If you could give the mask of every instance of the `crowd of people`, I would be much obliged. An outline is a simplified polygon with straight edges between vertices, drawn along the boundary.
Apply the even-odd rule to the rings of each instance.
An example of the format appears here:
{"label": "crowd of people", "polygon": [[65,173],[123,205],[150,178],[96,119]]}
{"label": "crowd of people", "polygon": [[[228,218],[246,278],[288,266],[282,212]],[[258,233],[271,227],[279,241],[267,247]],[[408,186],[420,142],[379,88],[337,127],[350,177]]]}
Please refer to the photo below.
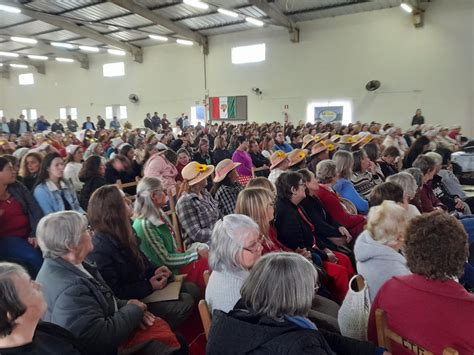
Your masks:
{"label": "crowd of people", "polygon": [[[474,353],[474,295],[474,198],[468,197],[453,171],[450,154],[470,144],[459,126],[443,127],[426,124],[420,110],[414,118],[415,124],[405,131],[391,124],[365,123],[226,123],[193,126],[184,114],[172,124],[165,115],[147,114],[142,128],[123,127],[115,118],[109,125],[99,115],[95,124],[88,116],[81,127],[69,117],[64,125],[58,120],[51,126],[42,115],[33,126],[21,114],[18,120],[2,120],[0,143],[0,348],[2,354],[36,353],[61,354],[170,353],[186,355],[197,338],[186,329],[203,327],[192,322],[200,299],[205,299],[213,318],[207,346],[207,354],[280,353],[303,354],[388,354],[390,350],[378,346],[375,310],[385,310],[390,327],[409,343],[436,354],[451,346],[461,354]],[[146,303],[148,296],[172,283],[178,275],[186,275],[176,300]],[[357,292],[352,285],[356,276],[364,278],[366,291]],[[406,350],[392,346],[393,354],[406,354]],[[354,298],[366,297],[361,306],[354,306]],[[209,269],[209,282],[202,275]]]}

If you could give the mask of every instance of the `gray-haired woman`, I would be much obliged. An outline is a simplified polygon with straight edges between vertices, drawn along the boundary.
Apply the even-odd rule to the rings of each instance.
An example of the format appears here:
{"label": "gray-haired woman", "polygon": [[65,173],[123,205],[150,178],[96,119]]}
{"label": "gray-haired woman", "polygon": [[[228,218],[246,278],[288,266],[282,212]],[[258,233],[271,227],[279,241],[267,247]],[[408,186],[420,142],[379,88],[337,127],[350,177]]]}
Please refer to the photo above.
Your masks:
{"label": "gray-haired woman", "polygon": [[246,353],[259,354],[373,354],[383,351],[370,343],[343,337],[337,334],[318,329],[307,317],[311,307],[318,280],[316,269],[307,259],[297,253],[269,253],[262,257],[256,264],[243,284],[241,288],[242,299],[230,313],[219,311],[214,312],[211,330],[207,346],[207,354],[222,354],[222,349],[226,349],[226,354],[242,354]]}
{"label": "gray-haired woman", "polygon": [[26,270],[20,265],[0,261],[0,354],[68,354],[75,355],[82,354],[73,335],[64,329],[54,324],[40,321],[47,308],[41,289],[41,285],[31,279]]}
{"label": "gray-haired woman", "polygon": [[[120,300],[115,298],[112,291],[107,285],[95,267],[85,262],[85,258],[93,249],[92,239],[87,220],[85,216],[75,211],[65,211],[50,214],[41,220],[37,229],[37,237],[45,260],[38,274],[37,281],[43,285],[43,290],[48,309],[43,319],[56,324],[65,328],[77,337],[87,354],[115,354],[118,348],[125,343],[140,325],[147,328],[153,326],[156,318],[148,312],[145,304],[137,300]],[[155,351],[170,351],[169,347],[156,341],[152,341]]]}
{"label": "gray-haired woman", "polygon": [[224,217],[216,223],[211,239],[209,265],[212,271],[206,290],[206,300],[211,310],[219,309],[226,312],[232,309],[240,298],[240,288],[247,277],[251,268],[260,257],[263,249],[261,242],[259,227],[250,217],[244,215],[232,214]]}
{"label": "gray-haired woman", "polygon": [[410,201],[414,200],[417,194],[418,186],[416,180],[414,176],[406,172],[402,172],[389,176],[385,181],[388,182],[396,183],[402,187],[404,196],[404,206],[408,211],[409,218],[413,218],[421,214],[417,207],[410,203]]}

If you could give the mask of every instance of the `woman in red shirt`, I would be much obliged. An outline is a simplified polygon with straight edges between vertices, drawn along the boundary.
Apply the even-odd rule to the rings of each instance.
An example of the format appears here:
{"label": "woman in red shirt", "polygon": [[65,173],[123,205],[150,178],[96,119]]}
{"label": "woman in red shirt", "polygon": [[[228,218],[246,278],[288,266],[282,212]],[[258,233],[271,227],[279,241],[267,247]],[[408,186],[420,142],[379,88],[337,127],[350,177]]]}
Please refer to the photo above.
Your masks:
{"label": "woman in red shirt", "polygon": [[0,157],[0,259],[16,262],[25,265],[33,276],[35,276],[42,264],[42,258],[40,252],[35,248],[37,239],[33,238],[37,224],[43,215],[42,211],[27,188],[23,184],[16,182],[16,174],[11,164],[7,159]]}

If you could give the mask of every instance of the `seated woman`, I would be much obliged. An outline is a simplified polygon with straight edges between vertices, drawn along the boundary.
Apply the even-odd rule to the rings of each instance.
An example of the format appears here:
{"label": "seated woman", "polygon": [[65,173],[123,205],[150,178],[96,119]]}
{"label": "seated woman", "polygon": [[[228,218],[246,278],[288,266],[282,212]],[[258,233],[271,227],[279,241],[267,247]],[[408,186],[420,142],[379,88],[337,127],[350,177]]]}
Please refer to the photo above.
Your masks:
{"label": "seated woman", "polygon": [[283,151],[280,150],[273,152],[270,158],[271,165],[270,168],[270,173],[268,177],[268,180],[274,184],[275,184],[279,176],[283,173],[288,170],[290,162],[287,156]]}
{"label": "seated woman", "polygon": [[36,152],[29,152],[22,158],[20,166],[19,175],[21,178],[21,182],[27,187],[29,191],[33,191],[40,170],[41,164],[43,158],[42,155]]}
{"label": "seated woman", "polygon": [[[136,299],[124,300],[115,298],[114,294],[95,267],[84,260],[93,249],[92,238],[88,228],[87,217],[75,211],[65,211],[50,214],[42,219],[38,226],[38,240],[45,260],[36,280],[42,284],[43,292],[48,309],[42,319],[68,329],[78,339],[86,354],[116,354],[119,348],[124,350],[136,348],[140,343],[149,350],[160,351],[168,351],[182,347],[170,330],[168,325],[148,312],[145,304]],[[144,344],[148,340],[152,341]]]}
{"label": "seated woman", "polygon": [[258,143],[254,140],[249,140],[249,153],[253,163],[255,176],[260,177],[267,177],[269,173],[270,162],[260,151]]}
{"label": "seated woman", "polygon": [[[458,279],[463,274],[463,267],[468,255],[467,235],[459,221],[445,213],[438,211],[420,216],[411,221],[405,235],[405,252],[408,268],[414,274],[403,276],[396,276],[385,283],[379,291],[372,305],[369,320],[369,339],[375,342],[377,338],[375,315],[377,308],[385,311],[390,327],[393,331],[427,351],[440,355],[447,346],[451,347],[461,354],[471,354],[474,350],[474,338],[472,334],[472,325],[474,317],[474,295],[470,294],[459,284]],[[393,344],[393,354],[410,354],[409,350]]]}
{"label": "seated woman", "polygon": [[190,162],[182,171],[182,175],[184,180],[182,187],[183,193],[179,199],[176,206],[176,212],[185,234],[184,237],[184,243],[188,246],[195,242],[209,243],[214,225],[220,217],[217,201],[214,200],[211,195],[206,189],[207,183],[207,179],[214,171],[214,166],[200,164],[196,162]]}
{"label": "seated woman", "polygon": [[79,344],[70,332],[52,323],[41,322],[41,318],[46,311],[47,306],[42,293],[40,284],[32,280],[25,269],[19,265],[0,261],[0,287],[2,295],[0,318],[0,353],[5,355],[12,354],[66,354],[79,355],[83,354]]}
{"label": "seated woman", "polygon": [[368,198],[373,188],[377,185],[384,182],[376,172],[376,167],[374,163],[369,159],[366,152],[362,149],[352,153],[354,161],[353,172],[351,180],[354,185],[355,190],[364,198]]}
{"label": "seated woman", "polygon": [[82,208],[87,211],[90,198],[94,191],[95,191],[102,186],[106,185],[105,177],[105,166],[101,158],[97,156],[90,156],[84,163],[79,173],[79,180],[83,183],[83,187],[79,195],[79,201]]}
{"label": "seated woman", "polygon": [[222,216],[234,213],[235,206],[238,194],[243,190],[243,186],[238,181],[239,176],[236,170],[240,165],[240,163],[235,163],[229,159],[225,159],[217,164],[215,171],[214,184],[210,192],[218,203],[218,207]]}
{"label": "seated woman", "polygon": [[64,174],[64,178],[70,182],[73,186],[76,192],[78,193],[81,191],[83,184],[79,178],[79,173],[82,167],[82,163],[84,152],[81,146],[77,145],[73,145],[71,144],[66,147],[67,156],[65,165]]}
{"label": "seated woman", "polygon": [[[406,209],[408,219],[421,215],[417,208],[409,203],[410,199],[409,195],[405,191],[403,187],[397,181],[404,184],[405,188],[412,190],[417,187],[414,179],[410,174],[404,173],[398,173],[389,177],[394,177],[393,178],[375,187],[371,194],[369,201],[371,206],[372,207],[381,205],[385,200],[393,201]],[[413,192],[409,193],[413,195]]]}
{"label": "seated woman", "polygon": [[146,163],[144,167],[144,176],[148,176],[155,177],[159,178],[162,183],[165,193],[170,189],[171,189],[174,196],[176,193],[176,176],[178,175],[178,171],[175,165],[177,161],[177,154],[173,151],[167,148],[167,150],[157,153],[150,157]]}
{"label": "seated woman", "polygon": [[277,198],[275,218],[275,225],[280,242],[290,249],[304,248],[311,252],[313,257],[313,261],[317,265],[324,268],[330,277],[328,287],[337,302],[342,302],[348,290],[348,283],[350,278],[355,274],[349,258],[344,254],[337,252],[332,252],[317,236],[317,231],[310,217],[300,204],[306,196],[305,189],[306,185],[303,181],[303,177],[298,172],[287,172],[279,176],[276,184],[277,190]]}
{"label": "seated woman", "polygon": [[398,173],[397,162],[400,156],[400,152],[398,148],[393,146],[389,146],[383,150],[381,156],[378,160],[378,163],[385,178],[387,178],[392,175]]}
{"label": "seated woman", "polygon": [[[261,235],[261,243],[263,247],[262,255],[272,252],[292,251],[277,240],[277,231],[273,225],[274,215],[275,194],[270,190],[260,187],[250,188],[248,187],[239,194],[235,211],[238,214],[247,215],[258,224]],[[329,330],[340,332],[337,318],[339,307],[335,302],[316,294],[314,300],[310,316],[317,324],[317,325]],[[311,254],[308,250],[299,248],[294,250],[312,262]]]}
{"label": "seated woman", "polygon": [[209,256],[209,264],[212,270],[206,290],[205,299],[211,311],[218,310],[226,312],[231,311],[240,298],[240,290],[243,283],[248,276],[249,271],[261,255],[262,247],[258,225],[249,217],[243,215],[231,214],[217,221],[212,235]]}
{"label": "seated woman", "polygon": [[214,163],[217,164],[221,161],[225,159],[230,159],[232,158],[232,154],[227,150],[227,145],[226,138],[223,136],[217,136],[214,141],[214,149],[213,153]]}
{"label": "seated woman", "polygon": [[[130,220],[132,212],[129,205],[120,190],[111,184],[100,188],[92,195],[88,211],[89,223],[95,232],[93,242],[94,248],[88,257],[89,261],[94,262],[105,281],[117,297],[124,299],[142,299],[150,295],[153,291],[163,289],[173,275],[166,266],[156,267],[152,265],[139,249],[139,241],[134,232]],[[173,301],[149,303],[147,308],[154,314],[163,318],[174,328],[187,319],[193,308],[194,302],[199,301],[199,291],[194,284],[184,283],[182,287],[179,300]]]}
{"label": "seated woman", "polygon": [[176,177],[176,181],[178,182],[182,182],[183,180],[181,173],[184,167],[191,161],[191,157],[189,152],[186,148],[182,148],[178,150],[177,155],[177,162],[176,166],[178,173]]}
{"label": "seated woman", "polygon": [[166,204],[166,197],[161,183],[159,179],[154,177],[145,177],[138,182],[136,200],[134,206],[134,219],[133,227],[140,240],[140,249],[147,258],[157,267],[166,266],[175,274],[187,274],[186,281],[196,283],[200,289],[205,290],[204,280],[202,276],[204,271],[208,269],[207,259],[208,255],[208,247],[204,244],[199,244],[196,248],[188,249],[184,252],[178,252],[175,237],[175,232],[173,227],[167,216],[162,209]]}
{"label": "seated woman", "polygon": [[232,311],[228,313],[221,311],[214,312],[207,348],[207,354],[222,354],[222,349],[226,349],[228,354],[245,354],[249,353],[268,354],[365,354],[382,354],[383,350],[370,343],[347,338],[318,328],[307,318],[312,304],[314,294],[318,287],[318,275],[313,265],[302,256],[292,253],[270,253],[261,258],[256,264],[241,287],[242,298]]}
{"label": "seated woman", "polygon": [[43,216],[43,212],[29,191],[23,184],[16,182],[15,175],[11,163],[3,157],[0,157],[0,256],[1,260],[6,260],[24,265],[33,277],[38,273],[43,261],[40,251],[35,249],[37,244],[35,238],[36,227],[39,221]]}
{"label": "seated woman", "polygon": [[371,301],[373,301],[379,290],[385,282],[395,276],[410,274],[405,258],[400,252],[404,244],[404,234],[409,221],[406,210],[395,202],[386,200],[380,205],[370,209],[368,217],[367,228],[357,239],[354,249],[359,274],[363,276],[368,286]]}
{"label": "seated woman", "polygon": [[324,209],[333,220],[346,228],[352,237],[356,238],[363,230],[366,223],[365,217],[361,215],[351,214],[348,213],[345,207],[341,202],[339,196],[334,192],[333,187],[337,182],[339,177],[338,176],[335,163],[330,160],[324,160],[317,165],[316,176],[320,183],[317,195],[323,205]]}
{"label": "seated woman", "polygon": [[[140,173],[136,171],[133,171],[131,162],[127,157],[117,154],[106,163],[105,174],[105,179],[108,184],[116,184],[118,179],[123,183],[135,182]],[[132,186],[124,189],[124,192],[131,195],[136,195],[136,187]]]}
{"label": "seated woman", "polygon": [[64,179],[64,162],[58,153],[48,153],[43,160],[39,175],[38,174],[37,184],[34,190],[34,196],[45,215],[54,212],[72,210],[83,213],[85,212],[81,207],[77,198],[76,193],[72,185]]}
{"label": "seated woman", "polygon": [[349,200],[356,206],[358,213],[363,214],[367,214],[369,207],[368,201],[359,194],[354,187],[354,185],[351,180],[353,174],[352,170],[354,165],[354,160],[351,152],[342,150],[335,153],[333,160],[336,164],[336,168],[339,178],[335,185],[333,187],[336,192],[342,197]]}

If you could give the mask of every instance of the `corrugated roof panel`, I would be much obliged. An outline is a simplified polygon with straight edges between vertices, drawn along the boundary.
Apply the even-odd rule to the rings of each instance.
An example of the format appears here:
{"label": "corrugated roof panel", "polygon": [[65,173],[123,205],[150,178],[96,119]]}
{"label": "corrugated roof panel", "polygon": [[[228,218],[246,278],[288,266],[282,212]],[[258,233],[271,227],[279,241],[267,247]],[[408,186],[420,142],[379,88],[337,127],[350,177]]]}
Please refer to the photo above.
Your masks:
{"label": "corrugated roof panel", "polygon": [[104,2],[96,5],[69,12],[67,14],[68,17],[76,17],[87,20],[92,21],[97,21],[106,18],[123,14],[127,14],[130,12],[125,9],[114,4],[108,2]]}
{"label": "corrugated roof panel", "polygon": [[64,11],[64,8],[60,6],[59,2],[55,1],[51,1],[37,0],[38,1],[33,1],[26,4],[26,6],[34,10],[37,10],[50,13],[56,13]]}
{"label": "corrugated roof panel", "polygon": [[179,0],[137,0],[136,2],[139,4],[148,8],[152,8],[154,7],[166,5],[176,3],[181,3],[181,1]]}
{"label": "corrugated roof panel", "polygon": [[96,23],[98,24],[88,24],[83,26],[98,32],[103,33],[104,33],[119,29],[119,28],[111,26],[108,26],[104,24],[102,24]]}
{"label": "corrugated roof panel", "polygon": [[248,0],[213,0],[212,2],[214,5],[229,9],[233,9],[233,8],[245,5],[249,5]]}
{"label": "corrugated roof panel", "polygon": [[92,4],[96,4],[102,2],[102,0],[41,0],[39,1],[50,2],[54,2],[59,6],[65,10],[69,10],[84,6],[85,5]]}
{"label": "corrugated roof panel", "polygon": [[335,5],[349,3],[354,1],[352,0],[321,0],[317,1],[313,0],[276,0],[275,3],[279,9],[280,9],[284,12],[291,12],[304,10],[318,7],[322,7]]}
{"label": "corrugated roof panel", "polygon": [[111,24],[130,28],[135,27],[141,26],[149,24],[152,24],[152,22],[140,16],[135,14],[125,16],[114,19],[107,20],[105,21],[107,24]]}
{"label": "corrugated roof panel", "polygon": [[254,17],[257,18],[266,17],[267,15],[262,11],[256,7],[254,6],[250,6],[248,7],[242,8],[238,10],[238,12],[246,16]]}
{"label": "corrugated roof panel", "polygon": [[169,43],[170,42],[160,42],[155,40],[149,39],[141,39],[143,40],[132,41],[128,43],[141,47],[146,47],[150,46],[161,45]]}
{"label": "corrugated roof panel", "polygon": [[59,29],[56,27],[41,21],[34,21],[32,22],[31,22],[8,28],[8,31],[19,35],[23,35],[28,36],[43,32]]}
{"label": "corrugated roof panel", "polygon": [[17,50],[17,49],[26,47],[27,45],[10,41],[7,42],[1,43],[0,44],[0,51],[12,51]]}
{"label": "corrugated roof panel", "polygon": [[78,34],[65,30],[59,30],[61,31],[56,31],[48,33],[43,34],[36,37],[38,38],[50,41],[67,41],[67,40],[80,37]]}
{"label": "corrugated roof panel", "polygon": [[148,32],[151,34],[166,35],[174,33],[165,27],[158,25],[153,25],[151,26],[144,27],[139,30],[143,31]]}
{"label": "corrugated roof panel", "polygon": [[243,31],[251,29],[255,29],[255,26],[250,24],[246,22],[244,22],[240,24],[231,25],[223,27],[213,28],[200,30],[199,33],[209,36],[222,34],[240,31]]}
{"label": "corrugated roof panel", "polygon": [[178,19],[184,18],[190,16],[205,14],[212,11],[211,7],[209,10],[198,9],[188,5],[182,3],[172,6],[166,7],[159,9],[153,11],[173,20]]}
{"label": "corrugated roof panel", "polygon": [[136,33],[128,31],[122,31],[113,33],[107,36],[113,37],[116,39],[125,40],[123,41],[128,41],[136,39],[142,38],[145,36],[144,35],[140,33]]}
{"label": "corrugated roof panel", "polygon": [[12,25],[30,20],[31,20],[31,18],[27,16],[20,14],[9,13],[1,11],[0,14],[0,28],[1,28]]}
{"label": "corrugated roof panel", "polygon": [[232,24],[236,22],[243,20],[241,19],[237,19],[232,21],[230,17],[223,16],[220,14],[213,14],[209,15],[203,16],[178,21],[178,23],[182,24],[194,30],[199,30],[197,29],[221,25]]}

